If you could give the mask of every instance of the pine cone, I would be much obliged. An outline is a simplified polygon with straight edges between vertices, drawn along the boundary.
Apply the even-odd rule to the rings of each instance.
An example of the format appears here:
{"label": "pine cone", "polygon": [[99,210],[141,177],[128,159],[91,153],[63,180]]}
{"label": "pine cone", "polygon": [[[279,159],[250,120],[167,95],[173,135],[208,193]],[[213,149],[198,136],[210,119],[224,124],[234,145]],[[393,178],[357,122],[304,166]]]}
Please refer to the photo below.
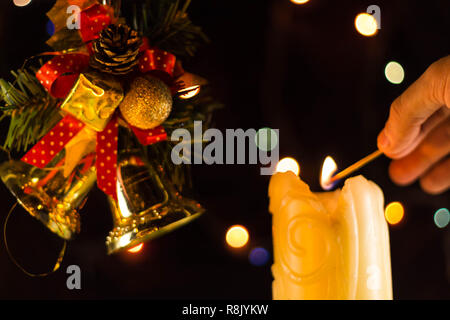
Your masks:
{"label": "pine cone", "polygon": [[139,49],[142,43],[142,39],[139,37],[138,33],[126,25],[122,24],[117,25],[111,25],[109,26],[101,32],[99,38],[93,42],[93,49],[94,53],[90,63],[92,67],[101,71],[117,75],[125,74],[131,71],[135,67],[138,62]]}

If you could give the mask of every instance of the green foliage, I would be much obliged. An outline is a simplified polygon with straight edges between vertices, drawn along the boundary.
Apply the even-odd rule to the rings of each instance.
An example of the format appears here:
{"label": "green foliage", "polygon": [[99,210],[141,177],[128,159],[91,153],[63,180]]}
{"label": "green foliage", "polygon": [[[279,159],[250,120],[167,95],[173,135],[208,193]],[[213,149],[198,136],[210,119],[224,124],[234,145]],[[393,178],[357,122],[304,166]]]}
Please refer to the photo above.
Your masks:
{"label": "green foliage", "polygon": [[162,124],[169,135],[174,130],[178,128],[184,128],[188,130],[193,130],[194,125],[194,121],[203,121],[204,131],[210,126],[213,112],[223,107],[223,105],[214,100],[207,87],[202,87],[202,88],[199,94],[191,99],[185,100],[176,97],[175,96],[171,113],[168,119]]}
{"label": "green foliage", "polygon": [[137,27],[147,37],[152,45],[171,52],[177,56],[193,56],[198,46],[203,43],[209,41],[207,37],[199,26],[194,25],[190,19],[187,10],[190,4],[191,0],[144,0],[139,4],[134,3],[133,17],[134,27]]}
{"label": "green foliage", "polygon": [[40,84],[32,71],[22,70],[15,72],[11,72],[15,78],[14,85],[0,78],[0,109],[3,113],[0,120],[10,117],[9,129],[3,146],[8,150],[25,151],[34,144],[61,118],[56,107],[56,100],[49,95]]}
{"label": "green foliage", "polygon": [[[185,164],[177,165],[173,164],[171,157],[172,148],[178,141],[170,141],[171,132],[179,128],[183,128],[189,130],[193,138],[194,121],[202,121],[203,131],[211,127],[212,115],[214,111],[223,107],[223,105],[214,100],[208,91],[208,87],[203,87],[198,95],[191,99],[187,100],[176,98],[174,100],[172,111],[170,116],[163,124],[168,136],[168,142],[155,144],[155,149],[163,160],[161,164],[165,171],[179,191],[183,192],[183,186],[187,187],[191,187],[190,166]],[[196,141],[191,138],[191,143],[204,143],[208,141]]]}

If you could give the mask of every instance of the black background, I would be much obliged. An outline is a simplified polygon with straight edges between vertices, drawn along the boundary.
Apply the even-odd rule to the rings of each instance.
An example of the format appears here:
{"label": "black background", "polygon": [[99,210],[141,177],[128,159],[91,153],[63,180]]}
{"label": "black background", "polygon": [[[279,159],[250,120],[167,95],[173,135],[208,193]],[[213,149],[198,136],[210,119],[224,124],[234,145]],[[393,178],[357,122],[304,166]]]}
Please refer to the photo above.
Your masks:
{"label": "black background", "polygon": [[[319,191],[318,177],[324,157],[331,154],[341,168],[375,150],[377,135],[387,117],[390,103],[434,61],[449,53],[450,6],[447,0],[413,1],[337,1],[311,0],[307,5],[295,5],[286,0],[248,0],[242,1],[194,0],[190,10],[193,21],[202,26],[212,41],[210,45],[203,47],[195,58],[184,62],[185,68],[209,79],[213,86],[215,96],[227,106],[216,113],[214,126],[219,129],[272,127],[280,129],[280,155],[296,157],[301,166],[301,176],[314,190]],[[259,175],[258,165],[198,165],[193,168],[196,197],[209,211],[202,218],[179,230],[145,245],[144,250],[138,256],[127,253],[106,256],[104,240],[112,225],[106,200],[100,191],[94,190],[82,212],[82,232],[76,240],[70,243],[61,270],[43,279],[26,277],[9,259],[3,244],[0,248],[0,298],[64,298],[182,298],[271,299],[271,261],[265,267],[254,267],[248,261],[248,253],[254,246],[262,246],[271,251],[271,218],[268,212],[267,188],[269,177]],[[449,193],[433,196],[423,193],[417,183],[408,187],[398,187],[390,181],[387,172],[389,159],[381,158],[360,171],[384,190],[386,202],[401,201],[405,208],[405,217],[401,224],[390,228],[394,299],[450,299],[450,228],[438,229],[433,222],[433,212],[442,207],[450,208]],[[47,50],[46,15],[54,1],[34,0],[28,7],[17,8],[8,0],[2,0],[0,4],[0,76],[10,79],[9,70],[19,68],[25,58]],[[12,217],[8,226],[8,237],[11,250],[23,266],[37,273],[50,269],[62,242],[20,209]],[[354,17],[373,3],[381,7],[381,31],[374,37],[366,38],[357,33],[354,27]],[[223,239],[230,224],[245,224],[251,235],[250,243],[241,250],[230,250]],[[405,81],[399,85],[390,84],[384,77],[384,67],[391,59],[400,62],[405,69]],[[66,267],[72,264],[78,264],[82,271],[82,290],[69,291],[66,287]],[[3,209],[0,219],[1,226],[9,209],[15,200],[5,187],[0,185],[0,196]]]}

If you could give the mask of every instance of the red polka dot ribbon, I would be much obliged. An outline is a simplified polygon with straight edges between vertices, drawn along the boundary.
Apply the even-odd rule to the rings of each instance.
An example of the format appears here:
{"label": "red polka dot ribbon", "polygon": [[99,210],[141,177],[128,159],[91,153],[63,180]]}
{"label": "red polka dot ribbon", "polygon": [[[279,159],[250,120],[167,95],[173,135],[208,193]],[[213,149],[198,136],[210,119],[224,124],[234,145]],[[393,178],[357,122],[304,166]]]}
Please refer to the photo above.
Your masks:
{"label": "red polka dot ribbon", "polygon": [[172,77],[174,70],[176,61],[176,57],[172,54],[166,51],[161,50],[156,48],[152,48],[144,51],[139,61],[139,70],[144,73],[157,70],[165,73]]}
{"label": "red polka dot ribbon", "polygon": [[83,42],[88,43],[88,42],[98,38],[100,32],[109,25],[111,24],[112,20],[109,14],[108,10],[108,6],[104,5],[96,4],[81,11],[80,16],[80,34]]}
{"label": "red polka dot ribbon", "polygon": [[152,129],[144,130],[138,128],[130,125],[128,124],[129,128],[130,127],[140,143],[143,145],[150,145],[167,139],[167,135],[163,127],[161,126]]}
{"label": "red polka dot ribbon", "polygon": [[[114,116],[108,123],[104,130],[97,133],[96,152],[97,185],[102,191],[116,199],[117,195],[116,187],[117,181],[118,124],[117,116]],[[29,150],[21,160],[42,169],[50,163],[58,153],[62,151],[66,144],[80,132],[86,126],[81,122],[68,114],[56,125],[34,146]],[[133,127],[131,128],[141,144],[148,145],[162,141],[167,139],[167,135],[162,126],[153,129],[143,130]],[[55,165],[57,166],[64,164],[60,163]]]}
{"label": "red polka dot ribbon", "polygon": [[39,168],[44,168],[65,146],[85,125],[70,115],[67,115],[56,125],[34,146],[29,150],[21,160],[31,165],[33,165]]}
{"label": "red polka dot ribbon", "polygon": [[67,96],[81,72],[89,65],[89,56],[85,54],[65,54],[56,56],[41,67],[36,74],[37,79],[38,79],[43,87],[53,96],[57,98],[63,98]]}
{"label": "red polka dot ribbon", "polygon": [[118,135],[118,126],[117,117],[113,117],[108,123],[104,130],[97,133],[97,143],[96,147],[97,159],[97,185],[102,191],[116,199],[117,199],[116,185],[117,181],[117,157]]}

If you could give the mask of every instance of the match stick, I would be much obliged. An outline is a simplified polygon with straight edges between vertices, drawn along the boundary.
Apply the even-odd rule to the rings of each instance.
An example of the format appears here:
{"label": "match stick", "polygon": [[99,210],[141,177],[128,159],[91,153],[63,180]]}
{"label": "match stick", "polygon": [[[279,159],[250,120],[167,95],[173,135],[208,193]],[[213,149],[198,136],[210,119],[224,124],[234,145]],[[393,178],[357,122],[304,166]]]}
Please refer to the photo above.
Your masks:
{"label": "match stick", "polygon": [[351,174],[357,170],[364,166],[378,157],[383,154],[380,150],[378,150],[358,161],[352,165],[343,170],[336,174],[331,177],[329,183],[332,183],[345,177]]}

